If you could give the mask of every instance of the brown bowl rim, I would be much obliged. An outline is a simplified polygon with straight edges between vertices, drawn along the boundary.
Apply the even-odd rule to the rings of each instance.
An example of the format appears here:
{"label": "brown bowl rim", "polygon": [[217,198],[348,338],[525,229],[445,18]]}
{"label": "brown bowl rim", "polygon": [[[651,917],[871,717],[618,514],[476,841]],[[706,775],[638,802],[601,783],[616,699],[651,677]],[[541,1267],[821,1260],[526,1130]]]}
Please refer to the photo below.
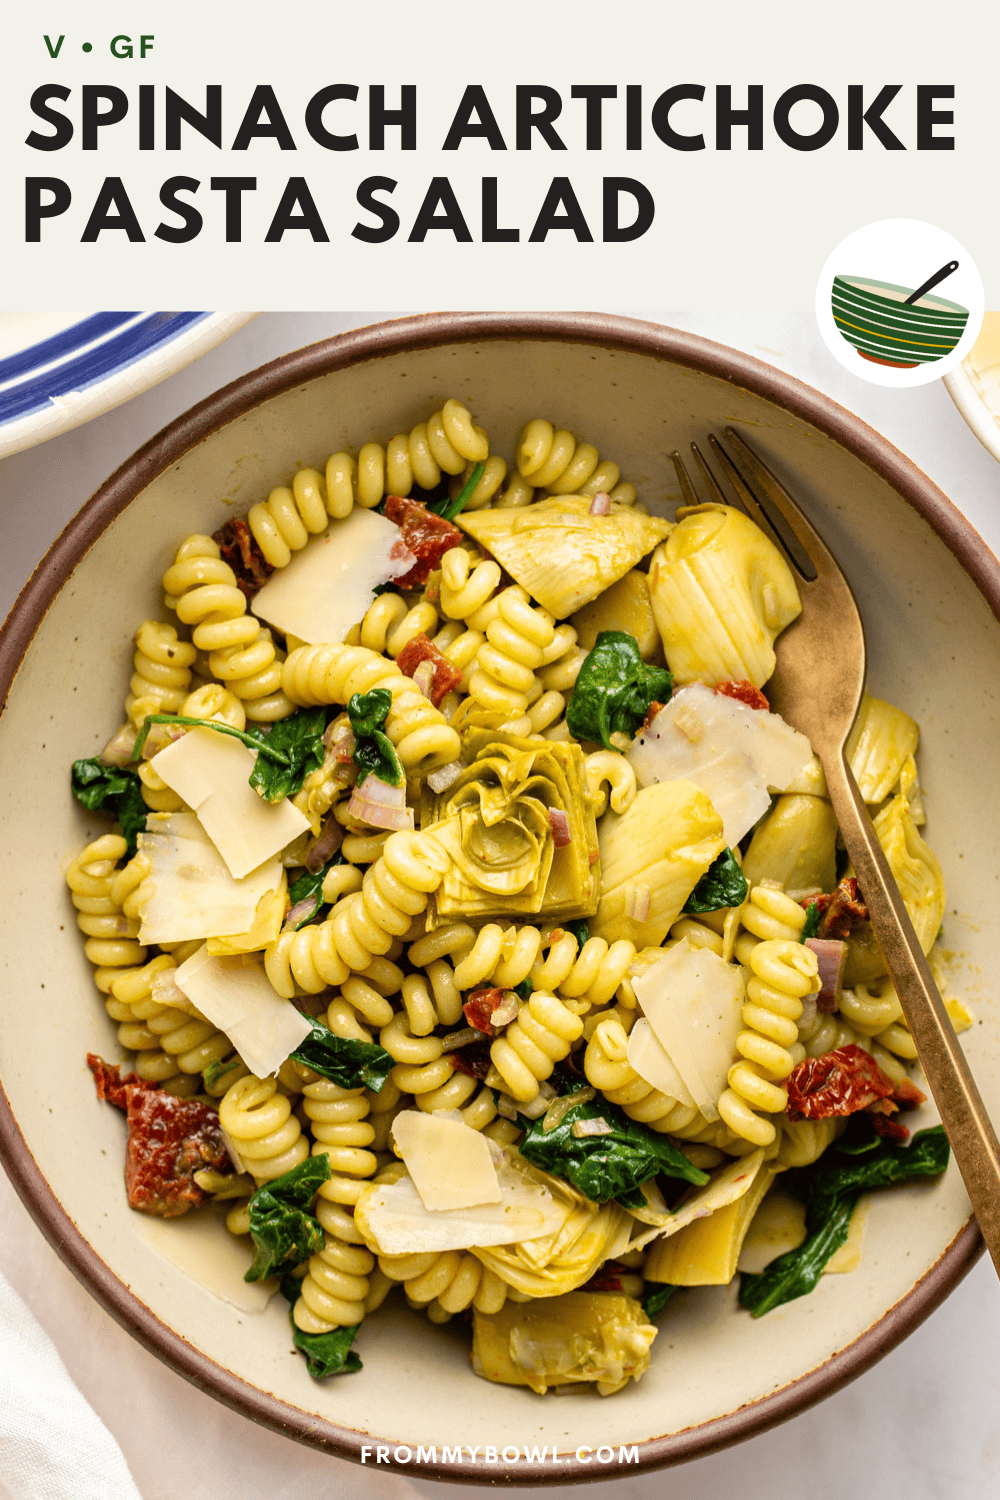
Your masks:
{"label": "brown bowl rim", "polygon": [[[866,423],[818,391],[751,356],[684,331],[613,314],[546,312],[427,313],[362,327],[286,354],[244,375],[180,415],[129,458],[91,497],[61,533],[24,587],[0,633],[0,712],[36,629],[75,566],[113,520],[148,483],[194,445],[254,407],[306,381],[361,362],[451,343],[533,340],[591,344],[679,364],[742,387],[815,427],[864,462],[927,522],[977,586],[995,616],[1000,620],[1000,564],[972,526],[925,473]],[[639,1443],[640,1462],[613,1470],[567,1456],[557,1467],[544,1462],[486,1470],[472,1461],[455,1464],[394,1463],[394,1470],[443,1481],[522,1485],[583,1482],[639,1473],[701,1457],[788,1420],[867,1370],[920,1324],[969,1271],[984,1249],[975,1220],[971,1216],[932,1268],[865,1333],[816,1368],[781,1389],[734,1412],[677,1433]],[[361,1448],[375,1441],[357,1430],[338,1427],[262,1392],[221,1367],[169,1328],[116,1277],[61,1207],[27,1146],[0,1084],[0,1159],[29,1212],[62,1260],[111,1315],[148,1350],[203,1391],[252,1420],[319,1449],[361,1463]]]}

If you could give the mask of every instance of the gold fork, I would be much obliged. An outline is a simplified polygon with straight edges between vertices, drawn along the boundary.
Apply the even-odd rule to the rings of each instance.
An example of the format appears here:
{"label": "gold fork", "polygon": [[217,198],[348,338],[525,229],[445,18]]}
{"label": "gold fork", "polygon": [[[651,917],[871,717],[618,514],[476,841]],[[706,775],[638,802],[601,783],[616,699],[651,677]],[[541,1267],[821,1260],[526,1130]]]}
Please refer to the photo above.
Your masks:
{"label": "gold fork", "polygon": [[[845,756],[845,744],[861,702],[866,666],[864,631],[856,602],[841,569],[796,502],[738,432],[726,428],[727,449],[713,435],[707,440],[744,511],[781,547],[797,575],[803,606],[801,615],[777,639],[777,669],[767,688],[772,709],[808,737],[824,769],[829,796],[884,958],[989,1252],[1000,1274],[1000,1146]],[[696,445],[691,444],[695,460],[712,502],[729,503]],[[678,453],[673,456],[686,506],[701,504]]]}

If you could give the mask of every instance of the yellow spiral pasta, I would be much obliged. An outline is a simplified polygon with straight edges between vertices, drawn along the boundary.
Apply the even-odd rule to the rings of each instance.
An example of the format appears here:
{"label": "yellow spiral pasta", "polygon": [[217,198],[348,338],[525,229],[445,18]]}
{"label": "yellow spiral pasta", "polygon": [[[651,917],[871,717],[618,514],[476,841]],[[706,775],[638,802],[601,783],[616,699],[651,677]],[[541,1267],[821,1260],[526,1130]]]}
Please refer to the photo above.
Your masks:
{"label": "yellow spiral pasta", "polygon": [[195,645],[179,639],[175,628],[167,623],[146,619],[136,633],[132,675],[125,704],[126,719],[137,729],[141,728],[144,718],[150,714],[176,714],[181,712],[191,679],[191,668],[197,656]]}
{"label": "yellow spiral pasta", "polygon": [[788,1095],[780,1085],[799,1058],[791,1049],[799,1042],[798,1021],[802,1014],[804,998],[819,988],[816,954],[796,941],[768,938],[752,946],[737,944],[737,954],[751,969],[742,1016],[744,1026],[735,1043],[741,1059],[729,1071],[728,1086],[718,1102],[719,1114],[734,1134],[758,1146],[768,1146],[775,1140],[775,1124],[766,1116],[785,1110]]}
{"label": "yellow spiral pasta", "polygon": [[517,1018],[490,1047],[491,1063],[505,1090],[518,1102],[528,1103],[537,1097],[540,1083],[549,1077],[556,1062],[566,1057],[573,1042],[582,1035],[583,1023],[564,1002],[554,995],[535,991],[520,1008]]}
{"label": "yellow spiral pasta", "polygon": [[246,1167],[258,1184],[268,1182],[297,1166],[309,1155],[309,1147],[287,1096],[279,1091],[276,1080],[272,1078],[262,1080],[251,1074],[233,1083],[228,1089],[219,1104],[220,1122]]}
{"label": "yellow spiral pasta", "polygon": [[588,794],[593,801],[595,816],[600,817],[607,809],[610,796],[610,806],[615,813],[625,813],[635,799],[637,788],[635,772],[630,762],[622,755],[614,751],[601,750],[587,755],[585,759],[585,782]]}
{"label": "yellow spiral pasta", "polygon": [[415,1307],[425,1307],[432,1322],[443,1322],[453,1315],[473,1306],[482,1313],[497,1313],[506,1301],[508,1287],[499,1277],[468,1252],[448,1251],[444,1252],[378,1257],[378,1263],[385,1276],[394,1282],[403,1282],[408,1302]]}
{"label": "yellow spiral pasta", "polygon": [[483,560],[473,564],[472,555],[465,547],[453,547],[444,554],[441,565],[440,601],[443,614],[451,621],[467,621],[487,604],[497,591],[502,576],[499,564],[491,560]]}
{"label": "yellow spiral pasta", "polygon": [[566,429],[556,430],[548,420],[538,418],[529,422],[522,431],[517,447],[516,460],[518,471],[534,488],[547,490],[551,494],[581,494],[589,497],[604,492],[620,504],[632,504],[637,497],[633,485],[620,481],[620,468],[608,460],[602,462],[596,447],[578,440]]}
{"label": "yellow spiral pasta", "polygon": [[698,1130],[706,1124],[698,1109],[669,1096],[642,1079],[627,1059],[627,1034],[619,1017],[611,1014],[600,1017],[590,1036],[584,1056],[584,1070],[588,1083],[600,1090],[610,1102],[620,1106],[629,1117],[661,1133],[680,1134],[691,1129]]}
{"label": "yellow spiral pasta", "polygon": [[365,648],[385,655],[394,660],[408,643],[420,634],[430,637],[437,627],[438,615],[433,605],[424,599],[409,609],[400,594],[386,592],[377,598],[365,614],[360,633],[360,644]]}
{"label": "yellow spiral pasta", "polygon": [[365,1248],[353,1220],[353,1208],[360,1193],[377,1170],[379,1160],[369,1148],[375,1140],[375,1132],[368,1120],[370,1106],[364,1089],[346,1090],[327,1080],[318,1078],[304,1085],[302,1106],[314,1137],[313,1156],[325,1155],[331,1168],[331,1178],[319,1187],[315,1213],[325,1232],[325,1248],[310,1258],[293,1314],[297,1327],[312,1334],[359,1322],[364,1315],[374,1257]]}
{"label": "yellow spiral pasta", "polygon": [[603,938],[589,938],[580,949],[574,934],[556,928],[547,936],[548,952],[544,958],[539,958],[531,972],[532,981],[536,989],[557,992],[563,1000],[572,1002],[571,1008],[582,1014],[591,1007],[606,1004],[619,989],[636,954],[635,945],[624,938],[609,945]]}
{"label": "yellow spiral pasta", "polygon": [[139,919],[124,913],[122,902],[112,894],[118,862],[125,856],[127,841],[119,835],[107,834],[90,843],[70,863],[65,876],[77,914],[77,924],[86,937],[84,952],[95,969],[95,981],[101,993],[108,994],[116,971],[145,963],[147,951],[138,941]]}
{"label": "yellow spiral pasta", "polygon": [[[514,585],[500,593],[493,602],[497,611],[485,629],[486,640],[478,653],[476,666],[469,676],[469,694],[481,708],[510,716],[523,713],[528,706],[535,683],[534,671],[546,664],[546,650],[558,642],[553,617],[540,607],[534,609],[524,588]],[[483,612],[479,611],[472,623],[477,624]]]}
{"label": "yellow spiral pasta", "polygon": [[283,934],[265,949],[265,970],[277,994],[290,999],[297,989],[315,995],[330,986],[343,986],[352,974],[363,974],[375,959],[387,955],[395,938],[405,935],[414,917],[424,911],[429,894],[436,890],[447,867],[447,856],[430,834],[399,831],[390,834],[377,861],[366,871],[361,891],[341,899],[324,922]]}
{"label": "yellow spiral pasta", "polygon": [[248,718],[258,722],[271,722],[286,717],[294,707],[281,688],[281,661],[269,634],[247,610],[247,600],[237,585],[234,572],[222,559],[218,545],[207,535],[192,535],[183,542],[162,580],[168,606],[175,609],[180,620],[191,628],[195,648],[208,654],[210,672],[242,701]]}
{"label": "yellow spiral pasta", "polygon": [[302,707],[334,703],[345,705],[355,693],[365,694],[377,687],[389,690],[393,699],[384,726],[406,772],[423,775],[458,758],[460,750],[459,735],[446,724],[442,714],[424,697],[412,679],[403,675],[388,658],[364,647],[343,645],[301,646],[289,654],[282,671],[282,686],[291,703]]}
{"label": "yellow spiral pasta", "polygon": [[467,409],[451,398],[425,422],[391,439],[385,448],[373,441],[362,446],[356,462],[346,451],[333,454],[326,464],[327,509],[332,516],[342,518],[357,504],[368,509],[378,504],[388,493],[406,497],[415,486],[431,490],[441,482],[442,474],[460,475],[467,465],[489,460],[489,442],[485,433],[476,425]]}

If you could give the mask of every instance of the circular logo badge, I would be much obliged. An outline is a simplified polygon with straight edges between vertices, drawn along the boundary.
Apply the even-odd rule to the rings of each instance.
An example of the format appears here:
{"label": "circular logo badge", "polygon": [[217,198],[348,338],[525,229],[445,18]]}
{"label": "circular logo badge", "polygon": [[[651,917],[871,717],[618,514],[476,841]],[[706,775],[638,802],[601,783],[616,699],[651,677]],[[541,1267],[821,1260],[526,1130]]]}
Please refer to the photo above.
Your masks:
{"label": "circular logo badge", "polygon": [[958,365],[975,342],[984,318],[984,291],[977,268],[963,246],[944,230],[919,220],[891,219],[868,224],[845,238],[829,257],[820,276],[816,296],[817,320],[826,345],[842,365],[860,378],[879,385],[904,388],[930,383]]}

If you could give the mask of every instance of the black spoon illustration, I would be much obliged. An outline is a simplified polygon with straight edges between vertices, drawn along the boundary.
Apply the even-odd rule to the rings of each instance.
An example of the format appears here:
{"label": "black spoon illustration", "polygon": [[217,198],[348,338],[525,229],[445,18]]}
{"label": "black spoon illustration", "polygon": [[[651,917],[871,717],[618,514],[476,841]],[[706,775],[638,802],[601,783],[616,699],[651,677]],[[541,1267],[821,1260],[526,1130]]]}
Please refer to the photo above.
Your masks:
{"label": "black spoon illustration", "polygon": [[957,260],[952,260],[937,271],[905,299],[904,305],[913,305],[924,295],[957,270],[959,264]]}

